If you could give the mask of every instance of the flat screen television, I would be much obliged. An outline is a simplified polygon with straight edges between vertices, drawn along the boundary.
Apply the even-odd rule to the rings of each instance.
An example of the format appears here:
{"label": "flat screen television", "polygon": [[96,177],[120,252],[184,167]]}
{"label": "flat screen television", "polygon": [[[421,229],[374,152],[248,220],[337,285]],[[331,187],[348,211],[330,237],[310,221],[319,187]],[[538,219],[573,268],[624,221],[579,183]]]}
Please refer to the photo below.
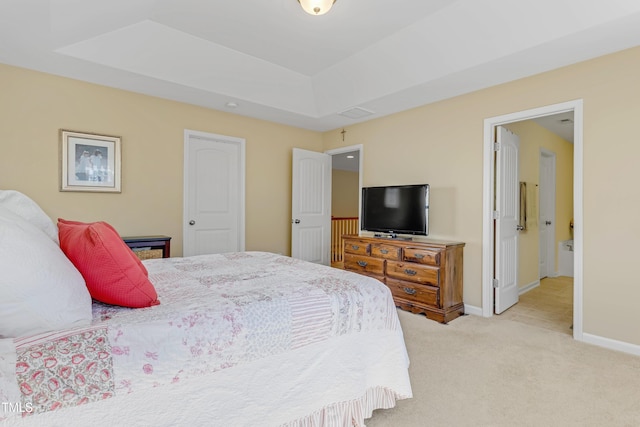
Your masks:
{"label": "flat screen television", "polygon": [[362,188],[361,230],[389,234],[389,237],[395,237],[399,234],[420,235],[428,235],[429,225],[428,217],[429,205],[429,184],[420,184],[418,185],[408,185],[369,187]]}

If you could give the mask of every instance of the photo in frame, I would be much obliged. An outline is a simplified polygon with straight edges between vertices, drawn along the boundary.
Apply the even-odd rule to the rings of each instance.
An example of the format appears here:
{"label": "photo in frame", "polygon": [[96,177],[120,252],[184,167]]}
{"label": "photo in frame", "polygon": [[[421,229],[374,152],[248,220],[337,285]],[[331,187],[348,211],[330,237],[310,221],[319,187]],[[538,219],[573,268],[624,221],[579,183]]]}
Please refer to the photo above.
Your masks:
{"label": "photo in frame", "polygon": [[61,172],[60,191],[107,192],[121,193],[121,137],[102,135],[64,130],[60,130]]}

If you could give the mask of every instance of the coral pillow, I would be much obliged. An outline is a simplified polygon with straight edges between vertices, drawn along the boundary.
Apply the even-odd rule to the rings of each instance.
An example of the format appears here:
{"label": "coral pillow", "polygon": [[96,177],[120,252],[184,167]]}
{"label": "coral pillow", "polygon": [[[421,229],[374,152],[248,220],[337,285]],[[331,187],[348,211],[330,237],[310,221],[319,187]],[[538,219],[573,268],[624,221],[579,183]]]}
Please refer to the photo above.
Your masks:
{"label": "coral pillow", "polygon": [[147,271],[141,262],[124,242],[114,228],[105,222],[87,223],[58,219],[58,223],[60,246],[63,251],[84,277],[89,292],[94,299],[104,303],[134,308],[147,307],[159,304],[156,291],[147,276]]}

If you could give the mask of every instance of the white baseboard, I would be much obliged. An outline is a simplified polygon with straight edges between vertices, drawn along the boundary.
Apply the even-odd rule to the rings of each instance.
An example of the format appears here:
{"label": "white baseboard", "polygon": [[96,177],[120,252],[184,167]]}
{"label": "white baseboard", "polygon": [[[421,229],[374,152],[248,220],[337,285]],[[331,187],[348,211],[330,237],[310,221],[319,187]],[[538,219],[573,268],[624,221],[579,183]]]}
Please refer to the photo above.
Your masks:
{"label": "white baseboard", "polygon": [[471,306],[473,305],[464,304],[464,306],[465,314],[472,315],[480,316],[481,317],[483,316],[483,312],[481,307]]}
{"label": "white baseboard", "polygon": [[640,345],[633,344],[599,336],[586,333],[582,333],[582,341],[586,343],[591,344],[609,349],[640,356]]}
{"label": "white baseboard", "polygon": [[[577,339],[578,341],[612,350],[619,351],[633,355],[640,356],[640,345],[633,344],[608,338],[586,333],[582,333],[582,339]],[[483,317],[483,311],[481,307],[465,304],[465,314]]]}
{"label": "white baseboard", "polygon": [[[581,341],[588,344],[594,345],[608,349],[622,352],[638,356],[640,356],[640,345],[633,344],[598,336],[593,334],[583,333]],[[465,314],[483,317],[483,313],[482,308],[475,306],[465,304]]]}
{"label": "white baseboard", "polygon": [[527,292],[539,286],[540,286],[540,280],[535,280],[537,281],[532,282],[527,285],[523,286],[524,287],[519,288],[518,293],[520,295],[522,295]]}
{"label": "white baseboard", "polygon": [[[482,307],[479,307],[467,304],[464,304],[465,314],[474,315],[478,316],[483,317],[483,312]],[[521,295],[540,285],[540,281],[538,280],[525,286],[518,291],[520,296]]]}

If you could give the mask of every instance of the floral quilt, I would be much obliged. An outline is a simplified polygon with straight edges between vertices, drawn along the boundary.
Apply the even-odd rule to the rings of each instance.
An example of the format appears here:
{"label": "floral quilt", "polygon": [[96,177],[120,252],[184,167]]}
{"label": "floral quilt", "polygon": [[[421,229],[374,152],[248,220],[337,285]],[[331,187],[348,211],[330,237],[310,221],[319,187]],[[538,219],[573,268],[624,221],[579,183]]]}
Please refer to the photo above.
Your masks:
{"label": "floral quilt", "polygon": [[144,261],[162,304],[144,309],[131,309],[94,303],[92,325],[87,328],[60,331],[15,339],[15,384],[0,371],[0,401],[10,404],[0,409],[0,419],[18,414],[28,416],[61,408],[86,404],[120,395],[172,384],[327,340],[333,337],[369,330],[396,330],[400,328],[390,292],[382,283],[356,274],[265,252],[244,252],[151,260]]}

